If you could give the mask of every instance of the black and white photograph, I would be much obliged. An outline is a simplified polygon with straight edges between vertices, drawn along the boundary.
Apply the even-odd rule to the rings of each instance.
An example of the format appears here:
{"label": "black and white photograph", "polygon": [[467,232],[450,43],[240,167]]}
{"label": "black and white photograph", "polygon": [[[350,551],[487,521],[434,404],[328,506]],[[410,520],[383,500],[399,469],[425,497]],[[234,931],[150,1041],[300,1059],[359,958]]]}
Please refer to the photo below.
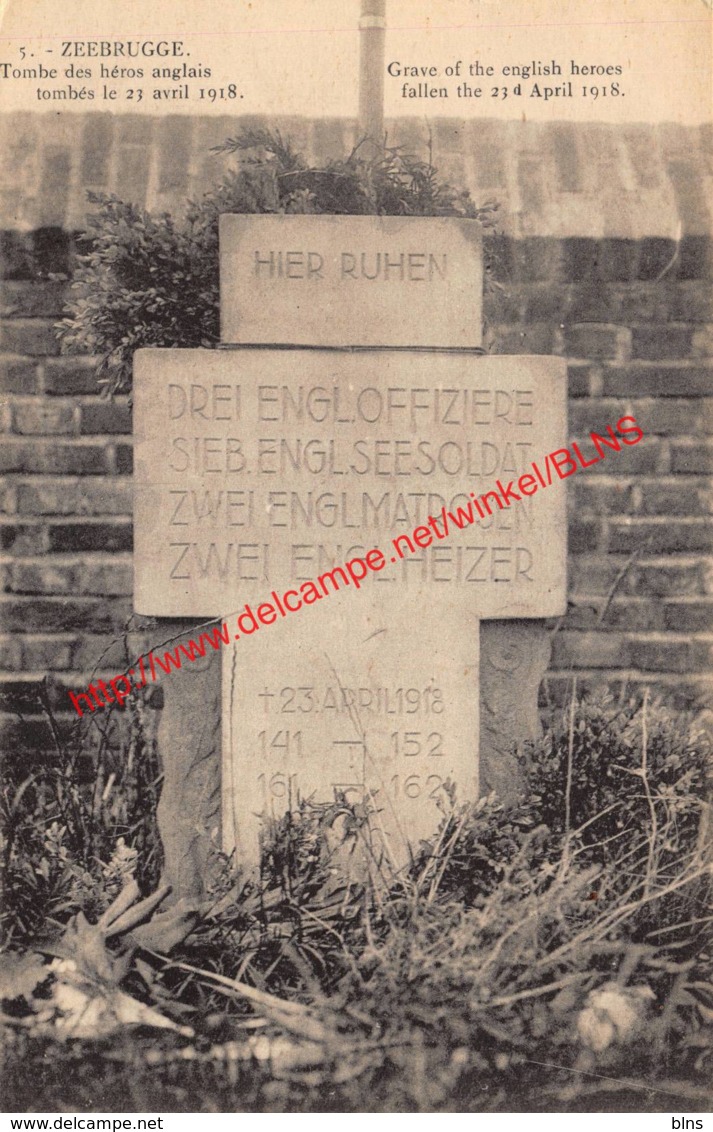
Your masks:
{"label": "black and white photograph", "polygon": [[0,1085],[7,1129],[189,1129],[188,1120],[328,1113],[477,1114],[487,1131],[601,1115],[616,1127],[702,1132],[713,1109],[713,828],[713,568],[712,5],[705,0],[162,0],[4,0],[0,7],[0,870]]}

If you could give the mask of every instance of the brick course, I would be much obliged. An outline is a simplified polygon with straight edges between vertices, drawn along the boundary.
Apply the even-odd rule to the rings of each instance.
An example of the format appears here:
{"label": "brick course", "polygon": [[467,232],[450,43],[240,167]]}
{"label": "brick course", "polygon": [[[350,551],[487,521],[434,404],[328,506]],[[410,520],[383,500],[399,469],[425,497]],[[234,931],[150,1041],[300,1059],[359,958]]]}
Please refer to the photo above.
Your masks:
{"label": "brick course", "polygon": [[[581,441],[627,414],[636,416],[647,438],[568,480],[570,515],[570,605],[553,638],[552,668],[542,699],[559,700],[576,674],[580,690],[607,681],[616,689],[653,686],[679,705],[712,696],[713,606],[711,500],[713,381],[710,246],[699,216],[672,216],[663,167],[636,191],[661,200],[660,229],[642,237],[600,224],[596,237],[568,216],[579,175],[560,136],[548,150],[554,194],[564,209],[559,234],[539,233],[521,214],[506,220],[503,233],[486,239],[486,257],[504,290],[487,295],[486,313],[496,352],[557,353],[569,359],[570,432]],[[5,219],[1,242],[4,283],[0,300],[0,534],[4,594],[0,600],[0,688],[4,687],[6,712],[0,724],[8,740],[20,733],[44,744],[49,733],[37,715],[36,683],[46,672],[62,674],[53,694],[59,708],[66,707],[66,688],[85,686],[95,665],[110,673],[122,666],[120,647],[99,660],[131,616],[131,411],[126,397],[110,402],[99,397],[93,358],[59,356],[53,325],[62,312],[63,285],[50,275],[68,271],[79,246],[75,230],[84,215],[76,184],[115,191],[109,177],[122,161],[133,163],[124,191],[142,183],[149,207],[176,208],[180,199],[199,196],[197,178],[217,175],[207,147],[236,130],[236,121],[170,120],[157,123],[90,113],[77,128],[70,189],[66,154],[45,137],[43,169],[49,181],[28,225]],[[517,162],[493,162],[500,153],[497,131],[478,121],[461,130],[437,126],[434,133],[435,163],[473,169],[475,198],[499,197],[506,217],[508,194],[532,184]],[[334,152],[348,148],[353,131],[348,123],[294,123],[280,127],[303,137],[308,154],[319,144]],[[624,140],[633,154],[648,152],[644,127],[630,127]],[[13,703],[30,719],[30,728],[18,732]],[[683,222],[683,238],[677,246],[668,236]],[[463,145],[474,147],[474,156],[463,163]],[[408,123],[403,132],[419,133],[420,124]],[[699,159],[695,135],[691,159]]]}

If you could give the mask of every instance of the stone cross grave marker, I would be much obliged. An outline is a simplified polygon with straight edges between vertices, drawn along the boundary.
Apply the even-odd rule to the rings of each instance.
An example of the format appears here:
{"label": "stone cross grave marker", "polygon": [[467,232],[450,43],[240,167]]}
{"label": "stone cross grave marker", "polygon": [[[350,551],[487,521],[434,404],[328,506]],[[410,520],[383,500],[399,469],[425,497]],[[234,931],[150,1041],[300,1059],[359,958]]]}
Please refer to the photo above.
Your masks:
{"label": "stone cross grave marker", "polygon": [[[480,356],[482,268],[477,224],[447,219],[234,216],[221,218],[222,335],[245,345],[232,350],[140,350],[135,367],[136,471],[136,608],[162,618],[223,616],[239,638],[223,652],[222,842],[246,864],[257,861],[261,816],[278,816],[301,797],[322,803],[366,800],[375,810],[376,850],[398,865],[437,825],[448,782],[455,782],[459,800],[477,797],[479,729],[478,653],[480,620],[547,617],[563,612],[565,597],[565,494],[557,487],[446,537],[413,540],[413,529],[508,479],[565,442],[565,370],[560,358]],[[169,876],[185,892],[198,890],[207,849],[199,812],[217,816],[214,729],[201,712],[202,747],[192,755],[186,727],[202,693],[216,702],[215,678],[182,673],[163,680],[170,710],[163,728],[166,766],[162,826]],[[511,734],[508,708],[525,697],[530,717],[546,657],[539,640],[533,649],[523,623],[501,628],[494,622],[488,639],[489,727]],[[341,583],[336,568],[374,548],[382,549],[387,563],[356,592]],[[283,624],[274,599],[289,588],[303,606]],[[322,595],[308,602],[303,586],[312,578]],[[247,602],[252,612],[236,623]]]}

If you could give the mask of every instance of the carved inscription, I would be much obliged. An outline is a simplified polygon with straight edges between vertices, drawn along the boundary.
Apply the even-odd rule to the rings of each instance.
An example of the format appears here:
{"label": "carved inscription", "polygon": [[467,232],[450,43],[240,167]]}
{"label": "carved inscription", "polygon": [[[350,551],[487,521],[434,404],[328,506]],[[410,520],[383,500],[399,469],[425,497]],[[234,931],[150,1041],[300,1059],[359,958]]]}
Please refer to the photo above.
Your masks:
{"label": "carved inscription", "polygon": [[326,264],[325,255],[316,251],[286,250],[266,250],[256,248],[253,254],[253,277],[258,280],[265,278],[272,281],[283,280],[324,280],[331,271],[342,281],[351,279],[360,280],[395,282],[432,282],[436,279],[445,280],[448,276],[448,255],[429,252],[377,251],[372,253],[347,251],[336,252]]}
{"label": "carved inscription", "polygon": [[481,343],[482,268],[479,223],[455,218],[225,215],[220,219],[222,338],[223,343],[268,344],[476,347]]}
{"label": "carved inscription", "polygon": [[[225,766],[240,768],[224,793],[224,824],[230,838],[235,838],[243,859],[256,860],[264,817],[277,818],[303,801],[337,809],[341,803],[358,804],[371,812],[369,854],[378,859],[383,854],[400,867],[422,839],[432,835],[454,786],[459,800],[477,795],[478,678],[478,623],[465,617],[457,604],[447,600],[438,617],[427,615],[414,624],[414,597],[401,593],[384,602],[379,594],[362,603],[354,595],[338,594],[330,610],[319,609],[301,623],[299,649],[276,652],[273,644],[250,651],[249,680],[236,657],[224,656],[224,703],[231,722]],[[452,630],[456,616],[463,630],[454,641]]]}
{"label": "carved inscription", "polygon": [[386,592],[429,584],[467,590],[480,619],[512,611],[521,616],[549,616],[561,612],[564,595],[564,492],[556,485],[534,497],[522,497],[445,539],[418,544],[410,554],[394,554],[393,541],[443,512],[468,506],[470,492],[485,493],[496,481],[517,479],[534,461],[564,443],[563,364],[557,359],[470,356],[391,351],[366,354],[272,350],[246,351],[140,350],[135,366],[137,610],[152,615],[223,615],[275,588],[306,581],[378,546],[391,561],[372,583]]}

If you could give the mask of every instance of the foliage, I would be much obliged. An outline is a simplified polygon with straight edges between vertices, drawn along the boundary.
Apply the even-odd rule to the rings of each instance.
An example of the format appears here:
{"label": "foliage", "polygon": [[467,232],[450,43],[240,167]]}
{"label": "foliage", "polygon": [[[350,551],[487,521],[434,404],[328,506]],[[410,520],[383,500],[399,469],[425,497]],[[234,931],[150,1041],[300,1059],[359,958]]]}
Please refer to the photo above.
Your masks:
{"label": "foliage", "polygon": [[[333,954],[328,981],[324,960],[307,974],[295,964],[288,983],[269,982],[293,1000],[296,992],[334,1013],[364,1018],[367,1035],[380,1034],[384,1051],[382,1104],[409,1109],[447,1108],[456,1094],[473,1106],[536,1105],[549,1088],[551,1107],[576,1103],[586,1090],[564,1070],[544,1087],[538,1063],[573,1065],[583,1083],[593,1071],[640,1076],[636,1089],[673,1070],[686,1080],[704,1072],[711,1045],[705,1023],[713,1018],[713,986],[710,981],[709,846],[706,842],[705,778],[710,769],[710,748],[691,719],[640,703],[618,704],[606,697],[570,705],[528,754],[525,801],[507,809],[493,796],[446,815],[437,837],[408,871],[390,877],[386,888],[370,880],[361,893],[361,918],[338,942],[325,933],[321,941]],[[306,903],[280,953],[289,963],[290,943],[312,919]],[[298,875],[304,864],[305,829],[299,826],[293,862]],[[648,1103],[665,1107],[671,1101],[665,1091],[649,1093]],[[478,1081],[485,1079],[490,1097],[478,1099]]]}
{"label": "foliage", "polygon": [[[191,1046],[176,1048],[176,1039],[134,1041],[102,1053],[95,1042],[59,1048],[37,1035],[10,1059],[21,1082],[23,1061],[43,1054],[44,1106],[95,1095],[77,1067],[93,1056],[102,1091],[126,1111],[126,1095],[165,1109],[314,1111],[590,1111],[609,1105],[634,1111],[702,1107],[711,1043],[707,1026],[713,1018],[707,889],[711,846],[700,792],[711,754],[690,720],[645,704],[621,706],[605,698],[574,704],[551,723],[528,757],[529,797],[508,810],[493,796],[446,813],[437,835],[407,870],[360,870],[353,846],[369,836],[369,813],[339,801],[330,806],[303,805],[269,829],[261,879],[240,876],[228,858],[201,921],[187,941],[160,955],[158,925],[136,933],[137,959],[126,977],[125,989],[187,1023],[199,1034]],[[123,824],[124,854],[138,843]],[[84,868],[87,857],[82,844],[70,862]],[[224,1050],[231,1048],[237,1059],[229,1068]],[[70,913],[53,907],[55,922]]]}
{"label": "foliage", "polygon": [[0,799],[3,904],[0,916],[5,941],[15,947],[32,942],[39,932],[50,937],[77,911],[96,917],[135,873],[145,887],[155,885],[161,860],[154,816],[160,785],[156,752],[147,732],[143,702],[136,701],[129,704],[120,724],[116,714],[79,722],[63,735],[45,704],[56,742],[52,758],[44,757],[30,774],[11,759],[5,760]]}
{"label": "foliage", "polygon": [[711,772],[711,740],[694,717],[635,700],[619,704],[607,691],[591,698],[571,702],[563,712],[553,714],[542,738],[528,748],[523,759],[524,782],[520,804],[505,809],[498,801],[476,814],[471,814],[445,871],[444,884],[470,904],[478,904],[491,892],[533,828],[541,825],[546,833],[537,851],[542,860],[558,862],[576,829],[578,859],[584,864],[609,865],[629,859],[632,863],[620,880],[631,873],[634,863],[654,836],[663,867],[691,849],[698,835],[702,800],[707,795]]}
{"label": "foliage", "polygon": [[470,217],[490,226],[495,205],[475,206],[466,193],[441,182],[433,165],[391,147],[367,152],[361,145],[345,158],[331,161],[323,167],[309,166],[278,133],[264,130],[246,130],[217,149],[241,157],[239,168],[228,171],[219,185],[199,202],[190,204],[183,222],[164,212],[157,216],[113,196],[91,195],[99,210],[89,219],[89,252],[79,258],[69,305],[70,314],[59,326],[65,351],[98,355],[101,380],[113,393],[130,389],[133,352],[142,347],[211,347],[219,342],[218,220],[222,213],[285,213]]}
{"label": "foliage", "polygon": [[609,694],[578,703],[575,718],[571,704],[555,721],[554,726],[535,748],[528,772],[528,793],[543,822],[556,834],[563,835],[567,821],[572,828],[588,826],[583,838],[597,860],[610,860],[622,853],[610,839],[625,837],[650,822],[652,796],[665,805],[674,827],[671,851],[685,848],[697,824],[699,800],[705,796],[707,776],[710,772],[710,738],[691,716],[677,715],[648,701],[617,704]]}
{"label": "foliage", "polygon": [[64,351],[97,354],[99,381],[114,393],[130,388],[133,353],[142,347],[215,345],[219,336],[217,225],[197,211],[182,225],[166,213],[155,217],[144,209],[111,196],[90,194],[90,199],[100,207],[89,219],[90,252],[79,258],[72,286],[73,294],[67,304],[70,314],[59,326]]}

